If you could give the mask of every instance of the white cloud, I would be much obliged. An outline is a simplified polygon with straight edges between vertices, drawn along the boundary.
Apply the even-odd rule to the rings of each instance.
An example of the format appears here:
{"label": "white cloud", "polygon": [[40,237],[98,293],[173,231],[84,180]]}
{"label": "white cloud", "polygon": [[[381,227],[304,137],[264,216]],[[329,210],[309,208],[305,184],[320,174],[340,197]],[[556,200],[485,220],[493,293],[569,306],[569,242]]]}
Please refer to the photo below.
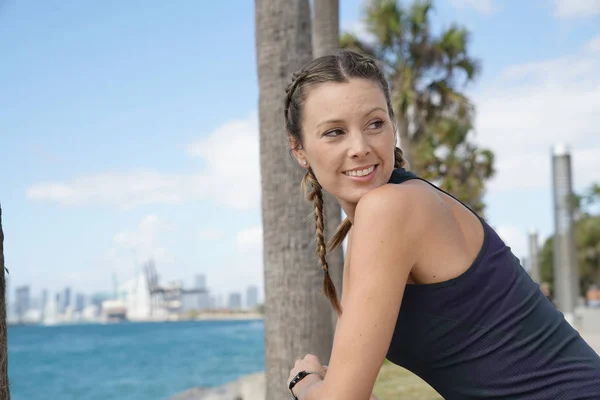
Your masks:
{"label": "white cloud", "polygon": [[128,248],[135,249],[148,248],[154,245],[158,233],[162,230],[166,228],[166,224],[154,215],[146,215],[140,222],[136,231],[130,232],[125,231],[117,233],[114,237],[115,244]]}
{"label": "white cloud", "polygon": [[189,146],[187,150],[190,155],[200,157],[208,164],[203,176],[206,185],[204,189],[211,193],[217,201],[220,201],[229,206],[240,209],[249,209],[258,208],[260,200],[260,189],[259,133],[257,113],[253,113],[248,119],[235,121],[225,124],[217,129],[207,137],[199,140]]}
{"label": "white cloud", "polygon": [[[238,232],[234,245],[233,251],[228,251],[226,255],[216,256],[196,254],[204,250],[189,247],[189,251],[178,255],[170,248],[164,247],[165,239],[178,235],[171,223],[154,215],[148,215],[141,220],[135,229],[125,230],[114,235],[112,245],[100,263],[101,271],[96,270],[95,275],[110,276],[114,272],[120,284],[141,273],[142,264],[151,259],[155,261],[157,272],[162,283],[183,279],[184,285],[189,285],[191,277],[199,272],[207,275],[207,284],[213,294],[218,293],[226,295],[232,291],[245,292],[247,286],[253,284],[259,286],[259,291],[263,290],[262,272],[263,268],[262,257],[262,228],[258,225]],[[199,235],[204,235],[210,240],[224,236],[224,231],[210,229],[201,231]]]}
{"label": "white cloud", "polygon": [[375,44],[376,40],[375,36],[368,32],[367,26],[363,20],[355,20],[350,22],[343,22],[341,28],[341,32],[347,32],[353,34],[360,40],[365,43],[370,44]]}
{"label": "white cloud", "polygon": [[588,51],[594,53],[600,53],[600,35],[598,35],[598,36],[589,41],[586,46]]}
{"label": "white cloud", "polygon": [[598,177],[597,173],[600,169],[600,136],[597,131],[600,124],[600,71],[600,52],[596,48],[600,36],[571,54],[559,58],[509,67],[498,79],[475,96],[477,110],[476,127],[477,133],[476,140],[496,153],[497,161],[497,175],[490,184],[490,191],[496,191],[523,188],[546,188],[551,186],[551,148],[558,143],[565,143],[571,148],[574,180],[578,186],[587,185]]}
{"label": "white cloud", "polygon": [[600,15],[600,0],[554,0],[554,7],[555,15],[560,18],[571,18],[586,17]]}
{"label": "white cloud", "polygon": [[[117,273],[118,280],[131,279],[135,274],[140,272],[141,265],[147,261],[152,259],[159,265],[173,263],[173,257],[166,248],[162,247],[160,243],[161,235],[169,231],[171,227],[166,221],[159,218],[155,215],[146,215],[139,223],[136,229],[131,231],[122,231],[114,235],[113,240],[113,245],[106,253],[104,258],[105,266],[111,271]],[[108,274],[105,270],[104,275]]]}
{"label": "white cloud", "polygon": [[213,240],[222,238],[225,234],[223,231],[215,229],[208,229],[200,232],[199,233],[198,237],[202,240]]}
{"label": "white cloud", "polygon": [[496,6],[493,0],[450,0],[450,3],[455,7],[459,9],[472,8],[479,12],[483,14],[487,14],[488,15],[496,11]]}
{"label": "white cloud", "polygon": [[237,246],[238,250],[243,251],[262,252],[263,237],[263,233],[262,226],[258,225],[239,232],[237,236]]}
{"label": "white cloud", "polygon": [[137,169],[126,172],[107,172],[75,178],[68,182],[51,182],[36,184],[27,189],[27,197],[31,199],[51,201],[70,206],[74,205],[103,204],[125,208],[131,208],[142,204],[163,203],[177,203],[191,196],[195,190],[192,184],[195,180],[193,176],[181,176],[164,174],[154,171]]}
{"label": "white cloud", "polygon": [[127,209],[146,204],[166,203],[171,204],[181,203],[193,199],[211,199],[218,203],[237,209],[246,210],[259,208],[260,195],[259,141],[257,116],[255,112],[249,118],[228,123],[220,127],[205,137],[189,145],[186,152],[190,155],[201,158],[205,164],[204,170],[196,174],[168,174],[148,169],[140,169],[123,172],[104,172],[93,175],[78,177],[66,182],[47,182],[35,184],[26,190],[28,199],[56,202],[66,206],[97,204],[109,205]]}

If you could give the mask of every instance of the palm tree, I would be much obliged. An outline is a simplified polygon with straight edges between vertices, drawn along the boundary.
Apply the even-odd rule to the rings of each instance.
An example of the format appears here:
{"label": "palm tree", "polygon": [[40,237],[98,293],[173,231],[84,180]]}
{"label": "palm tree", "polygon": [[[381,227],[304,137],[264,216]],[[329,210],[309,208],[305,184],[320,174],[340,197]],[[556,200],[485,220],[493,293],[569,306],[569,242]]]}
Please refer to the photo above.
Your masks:
{"label": "palm tree", "polygon": [[316,262],[314,240],[315,228],[311,219],[312,205],[304,200],[300,187],[303,172],[290,158],[284,125],[283,104],[284,91],[292,72],[312,59],[311,18],[308,0],[255,0],[255,27],[259,92],[260,157],[262,200],[263,246],[265,297],[265,363],[267,400],[278,400],[290,396],[284,385],[295,360],[309,353],[315,354],[325,363],[329,359],[333,337],[333,326],[329,302],[322,292],[322,273]]}
{"label": "palm tree", "polygon": [[[455,196],[477,187],[479,195],[460,198],[477,211],[483,211],[483,182],[494,175],[493,154],[488,150],[479,150],[470,141],[471,125],[475,108],[460,90],[476,78],[480,70],[479,62],[468,54],[469,33],[466,29],[453,25],[439,35],[432,35],[429,16],[433,8],[432,0],[417,0],[409,7],[401,8],[395,0],[372,0],[366,5],[364,22],[372,40],[365,41],[350,33],[342,35],[341,43],[343,47],[365,52],[379,59],[390,81],[394,110],[397,118],[401,145],[411,169],[420,174],[440,182],[440,186],[453,187]],[[466,130],[461,136],[464,146],[472,150],[468,156],[460,155],[459,160],[472,158],[477,160],[459,174],[446,174],[446,170],[456,170],[456,165],[444,165],[457,163],[457,152],[439,151],[434,147],[441,137],[455,136],[457,130]]]}
{"label": "palm tree", "polygon": [[[339,0],[313,0],[313,54],[315,58],[334,53],[340,49],[339,16]],[[329,194],[324,192],[325,234],[330,237],[334,234],[341,222],[341,208],[335,198]],[[327,258],[330,269],[330,274],[337,290],[338,296],[341,296],[344,258],[342,248],[341,247],[328,254]],[[337,315],[332,308],[334,321],[337,320]]]}
{"label": "palm tree", "polygon": [[340,47],[339,18],[339,0],[313,0],[313,52],[314,58],[318,58],[322,56],[336,52]]}
{"label": "palm tree", "polygon": [[0,399],[10,400],[10,395],[8,375],[8,354],[7,343],[6,300],[5,260],[3,251],[4,235],[2,227],[2,210],[0,205]]}
{"label": "palm tree", "polygon": [[483,213],[484,209],[483,197],[485,192],[484,182],[493,175],[494,154],[489,150],[479,148],[469,140],[469,135],[472,131],[470,122],[457,120],[456,118],[440,118],[430,124],[430,132],[413,146],[415,161],[419,168],[419,173],[422,177],[431,181],[436,181],[442,189],[452,194],[469,206],[476,212]]}

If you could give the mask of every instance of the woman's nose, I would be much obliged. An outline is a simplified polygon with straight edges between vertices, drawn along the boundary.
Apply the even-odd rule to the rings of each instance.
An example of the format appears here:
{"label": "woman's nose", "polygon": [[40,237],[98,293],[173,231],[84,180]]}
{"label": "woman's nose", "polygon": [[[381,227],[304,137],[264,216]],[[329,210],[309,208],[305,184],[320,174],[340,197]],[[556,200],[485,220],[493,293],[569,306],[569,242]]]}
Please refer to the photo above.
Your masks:
{"label": "woman's nose", "polygon": [[362,133],[357,133],[352,135],[351,136],[350,145],[349,149],[349,153],[350,157],[355,158],[363,158],[368,155],[370,151],[370,147],[368,142]]}

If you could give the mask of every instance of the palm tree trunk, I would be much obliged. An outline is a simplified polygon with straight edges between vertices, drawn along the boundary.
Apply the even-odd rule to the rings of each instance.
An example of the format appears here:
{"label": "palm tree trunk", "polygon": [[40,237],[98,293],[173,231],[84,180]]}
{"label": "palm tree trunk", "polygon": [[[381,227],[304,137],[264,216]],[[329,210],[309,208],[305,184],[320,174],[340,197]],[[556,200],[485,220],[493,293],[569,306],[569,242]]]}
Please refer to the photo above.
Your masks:
{"label": "palm tree trunk", "polygon": [[6,308],[6,290],[5,267],[5,263],[3,249],[4,236],[2,228],[2,210],[0,205],[0,399],[6,400],[10,400],[10,395],[8,375],[8,360],[7,337],[7,325],[6,321],[7,317]]}
{"label": "palm tree trunk", "polygon": [[313,53],[315,58],[334,53],[339,49],[340,45],[339,22],[339,0],[313,0],[314,13],[313,26]]}
{"label": "palm tree trunk", "polygon": [[308,0],[255,0],[255,26],[259,97],[260,157],[262,200],[263,252],[265,291],[265,348],[266,400],[279,400],[290,396],[285,384],[295,360],[309,353],[315,354],[325,363],[329,359],[333,337],[333,327],[328,299],[322,294],[322,274],[315,255],[314,222],[309,216],[313,206],[302,197],[300,186],[303,172],[290,158],[284,126],[283,105],[284,90],[292,72],[312,59],[311,21]]}
{"label": "palm tree trunk", "polygon": [[[339,19],[339,0],[313,0],[313,54],[315,58],[334,53],[339,50],[340,46]],[[341,222],[341,208],[335,198],[328,193],[324,193],[325,213],[325,229],[328,239],[333,236]],[[330,273],[338,293],[338,297],[341,297],[343,276],[344,255],[341,247],[328,255],[327,259],[330,269]],[[337,321],[337,315],[332,308],[333,319]]]}

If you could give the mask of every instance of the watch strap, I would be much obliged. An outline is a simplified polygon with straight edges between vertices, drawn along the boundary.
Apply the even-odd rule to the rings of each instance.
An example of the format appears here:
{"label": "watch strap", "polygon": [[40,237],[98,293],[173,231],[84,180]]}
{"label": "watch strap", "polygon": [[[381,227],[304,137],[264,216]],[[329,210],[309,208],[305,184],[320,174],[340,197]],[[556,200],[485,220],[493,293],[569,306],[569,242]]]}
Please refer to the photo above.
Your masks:
{"label": "watch strap", "polygon": [[316,374],[322,377],[321,373],[317,371],[300,371],[290,382],[288,386],[289,389],[291,393],[292,397],[293,400],[298,400],[298,399],[295,395],[292,389],[294,388],[296,384],[307,376],[311,374]]}

